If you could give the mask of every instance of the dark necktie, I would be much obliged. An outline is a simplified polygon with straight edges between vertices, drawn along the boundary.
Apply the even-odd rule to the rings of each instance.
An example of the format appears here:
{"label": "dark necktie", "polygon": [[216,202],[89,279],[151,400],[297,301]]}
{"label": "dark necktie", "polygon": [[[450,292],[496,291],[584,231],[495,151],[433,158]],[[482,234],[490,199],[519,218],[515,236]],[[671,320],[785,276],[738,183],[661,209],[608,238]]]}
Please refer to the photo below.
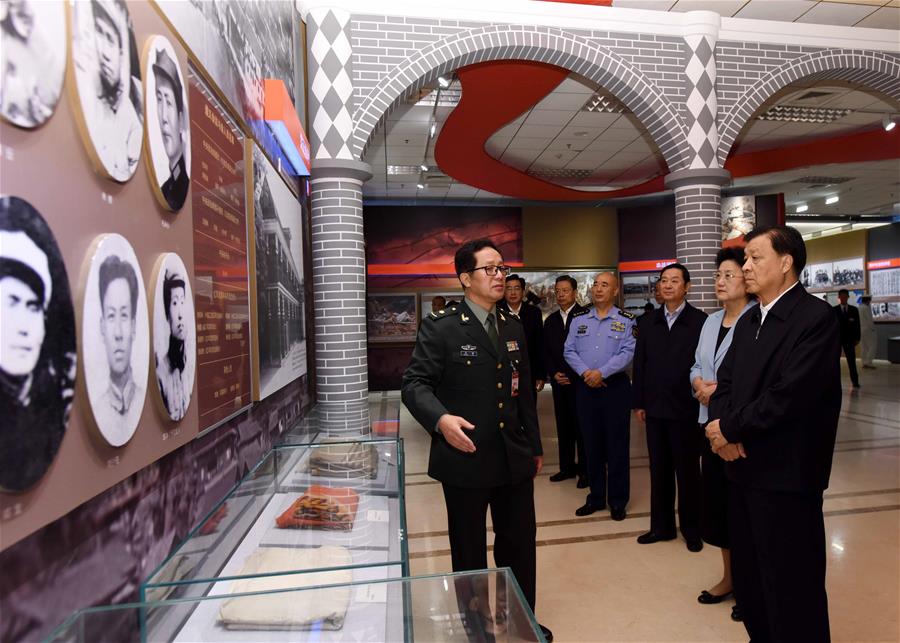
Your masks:
{"label": "dark necktie", "polygon": [[490,313],[487,315],[486,326],[486,331],[495,349],[499,351],[499,337],[496,326],[494,313]]}

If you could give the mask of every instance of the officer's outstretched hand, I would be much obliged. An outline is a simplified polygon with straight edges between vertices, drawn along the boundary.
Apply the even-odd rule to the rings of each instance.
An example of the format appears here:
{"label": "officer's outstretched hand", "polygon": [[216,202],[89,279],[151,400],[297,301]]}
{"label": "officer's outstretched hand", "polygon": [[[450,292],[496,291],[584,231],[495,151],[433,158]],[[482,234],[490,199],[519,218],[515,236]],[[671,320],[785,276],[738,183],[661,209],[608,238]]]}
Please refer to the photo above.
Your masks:
{"label": "officer's outstretched hand", "polygon": [[465,453],[474,453],[476,449],[474,444],[465,433],[465,430],[473,430],[475,426],[462,417],[448,414],[444,414],[439,418],[438,425],[438,429],[451,446]]}

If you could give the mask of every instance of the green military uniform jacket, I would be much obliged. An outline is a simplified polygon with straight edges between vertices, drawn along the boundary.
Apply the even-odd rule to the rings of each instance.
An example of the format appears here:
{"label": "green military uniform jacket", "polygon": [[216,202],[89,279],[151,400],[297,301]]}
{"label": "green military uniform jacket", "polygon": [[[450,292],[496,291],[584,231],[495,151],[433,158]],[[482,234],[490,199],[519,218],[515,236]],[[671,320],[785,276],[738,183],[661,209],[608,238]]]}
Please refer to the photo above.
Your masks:
{"label": "green military uniform jacket", "polygon": [[[465,302],[437,313],[431,313],[421,324],[412,358],[403,376],[402,400],[416,420],[432,435],[428,474],[433,478],[453,486],[477,488],[522,482],[535,474],[534,456],[542,455],[532,378],[523,327],[520,321],[498,310],[499,350],[495,349],[485,330]],[[449,445],[437,428],[438,419],[446,413],[463,417],[476,427],[465,432],[477,449],[474,453],[464,453]],[[518,372],[518,393],[513,395],[514,372]]]}

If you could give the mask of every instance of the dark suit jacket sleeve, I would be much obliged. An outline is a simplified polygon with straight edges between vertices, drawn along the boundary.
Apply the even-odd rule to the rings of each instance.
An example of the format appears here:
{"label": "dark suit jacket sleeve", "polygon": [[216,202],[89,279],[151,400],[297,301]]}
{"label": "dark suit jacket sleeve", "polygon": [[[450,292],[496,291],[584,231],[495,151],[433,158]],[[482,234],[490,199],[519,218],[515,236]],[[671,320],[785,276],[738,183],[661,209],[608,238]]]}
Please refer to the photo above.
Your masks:
{"label": "dark suit jacket sleeve", "polygon": [[646,353],[646,346],[645,329],[651,320],[642,318],[637,324],[638,332],[632,368],[632,408],[637,409],[646,409],[646,402],[644,399],[644,384]]}
{"label": "dark suit jacket sleeve", "polygon": [[[796,421],[802,422],[805,411],[818,403],[817,399],[818,391],[809,383],[816,381],[819,373],[827,368],[822,364],[838,360],[840,353],[837,323],[834,315],[826,312],[809,321],[808,326],[798,337],[780,369],[779,377],[757,397],[739,408],[725,408],[720,417],[720,429],[727,440],[732,443],[743,442],[751,443],[755,437],[766,434],[774,427],[783,426],[796,417]],[[719,372],[720,377],[715,396],[727,397],[733,362],[734,343]],[[742,333],[742,342],[749,339],[748,333]]]}
{"label": "dark suit jacket sleeve", "polygon": [[439,337],[437,322],[427,317],[421,324],[411,360],[403,376],[401,390],[402,401],[416,420],[430,433],[435,434],[438,419],[448,411],[436,396],[435,391],[442,378],[446,360],[443,344]]}
{"label": "dark suit jacket sleeve", "polygon": [[852,306],[848,306],[848,312],[851,308],[855,313],[851,326],[852,335],[854,339],[854,343],[859,343],[861,339],[861,329],[859,311],[856,307]]}
{"label": "dark suit jacket sleeve", "polygon": [[[523,322],[527,324],[526,329],[526,337],[530,354],[531,374],[535,380],[546,380],[547,376],[544,359],[543,340],[543,324],[542,315],[540,309],[535,306],[528,305],[529,309],[527,321],[523,319]],[[527,304],[523,304],[523,310]]]}

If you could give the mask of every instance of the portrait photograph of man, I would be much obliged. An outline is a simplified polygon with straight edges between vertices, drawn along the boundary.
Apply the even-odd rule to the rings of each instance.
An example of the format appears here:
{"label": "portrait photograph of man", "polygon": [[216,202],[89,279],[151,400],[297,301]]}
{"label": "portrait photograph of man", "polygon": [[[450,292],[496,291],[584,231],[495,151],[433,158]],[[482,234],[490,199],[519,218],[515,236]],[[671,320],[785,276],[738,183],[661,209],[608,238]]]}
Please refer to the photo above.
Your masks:
{"label": "portrait photograph of man", "polygon": [[0,345],[0,490],[11,492],[25,491],[39,481],[54,460],[65,432],[74,393],[77,360],[74,312],[65,267],[53,234],[42,217],[34,207],[20,198],[5,196],[0,199]]}
{"label": "portrait photograph of man", "polygon": [[143,101],[140,69],[132,23],[124,0],[75,0],[73,4],[72,60],[83,132],[87,137],[86,144],[101,173],[119,182],[125,182],[133,176],[140,157],[143,141]]}
{"label": "portrait photograph of man", "polygon": [[59,1],[33,0],[0,0],[0,116],[17,126],[25,128],[36,128],[50,118],[60,98],[65,71],[66,55],[66,40],[65,5]]}
{"label": "portrait photograph of man", "polygon": [[143,410],[149,367],[149,325],[145,290],[139,265],[132,247],[124,237],[116,234],[104,234],[96,241],[84,293],[84,306],[81,326],[86,384],[93,417],[101,435],[111,446],[118,447],[128,442],[136,430]]}
{"label": "portrait photograph of man", "polygon": [[153,332],[156,381],[163,409],[170,419],[177,422],[184,417],[190,404],[196,367],[196,333],[193,295],[188,278],[188,272],[180,257],[174,253],[164,253],[157,262],[153,304]]}
{"label": "portrait photograph of man", "polygon": [[161,36],[154,36],[149,39],[145,48],[145,110],[148,127],[148,150],[149,158],[147,166],[151,173],[151,181],[159,190],[158,199],[163,206],[174,212],[180,210],[186,199],[190,182],[190,138],[187,93],[174,48],[168,40]]}

